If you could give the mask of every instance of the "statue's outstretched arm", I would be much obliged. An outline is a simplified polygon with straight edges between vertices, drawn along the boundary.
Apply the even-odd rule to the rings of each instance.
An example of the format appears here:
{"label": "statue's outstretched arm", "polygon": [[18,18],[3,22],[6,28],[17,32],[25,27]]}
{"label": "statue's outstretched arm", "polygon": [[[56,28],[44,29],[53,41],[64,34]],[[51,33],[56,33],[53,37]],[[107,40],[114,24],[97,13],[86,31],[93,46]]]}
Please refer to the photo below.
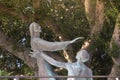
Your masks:
{"label": "statue's outstretched arm", "polygon": [[40,51],[56,51],[65,49],[67,45],[71,44],[78,40],[79,39],[83,39],[83,37],[79,37],[74,39],[70,41],[56,42],[52,42],[44,40],[38,37],[40,37],[40,34],[38,33],[42,32],[41,27],[39,26],[40,25],[35,22],[34,22],[30,24],[29,29],[31,37],[31,46],[33,51],[37,51],[35,50]]}
{"label": "statue's outstretched arm", "polygon": [[66,69],[66,63],[57,61],[47,55],[43,53],[41,53],[41,57],[47,61],[49,63],[54,66],[64,68]]}
{"label": "statue's outstretched arm", "polygon": [[76,38],[70,41],[56,42],[51,42],[38,38],[36,38],[32,39],[31,44],[31,45],[33,48],[34,49],[40,50],[43,51],[56,51],[65,49],[67,46],[68,45],[74,43],[76,40],[81,39],[84,37],[79,37],[77,38]]}

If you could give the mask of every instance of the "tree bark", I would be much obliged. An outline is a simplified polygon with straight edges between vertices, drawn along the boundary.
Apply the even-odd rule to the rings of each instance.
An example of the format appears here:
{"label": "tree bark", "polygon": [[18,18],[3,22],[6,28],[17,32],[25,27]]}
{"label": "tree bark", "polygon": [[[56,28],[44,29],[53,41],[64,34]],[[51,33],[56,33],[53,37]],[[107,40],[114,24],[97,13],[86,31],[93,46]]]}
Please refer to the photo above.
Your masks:
{"label": "tree bark", "polygon": [[[95,3],[96,1],[95,5],[97,6],[92,7],[91,3],[90,5],[90,0],[85,0],[85,4],[84,2],[86,14],[88,18],[87,18],[90,23],[91,23],[93,23],[88,26],[91,26],[90,34],[91,40],[87,43],[91,42],[91,43],[95,40],[93,38],[96,36],[98,36],[103,28],[105,18],[104,15],[104,9],[105,5],[104,7],[104,2],[100,0],[96,0]],[[93,10],[94,9],[96,10]],[[93,16],[95,17],[92,17]],[[92,22],[91,21],[92,19]]]}
{"label": "tree bark", "polygon": [[91,34],[91,36],[96,35],[98,35],[100,33],[103,28],[105,18],[104,13],[104,8],[105,6],[103,1],[101,0],[97,0],[96,3],[95,16],[95,21],[94,19],[95,23],[91,31],[92,31]]}
{"label": "tree bark", "polygon": [[[112,49],[113,48],[113,45],[117,46],[117,48],[116,51],[114,51],[115,53],[112,53],[113,55],[117,55],[117,56],[111,56],[112,59],[114,64],[110,73],[109,76],[120,76],[120,50],[119,49],[120,48],[120,13],[119,13],[116,21],[115,29],[114,29],[113,35],[112,35],[112,39],[111,38],[110,49]],[[115,80],[115,78],[108,78],[108,80]],[[114,43],[114,44],[113,44]],[[113,51],[112,51],[113,52]],[[120,78],[119,78],[120,79]]]}
{"label": "tree bark", "polygon": [[[86,15],[89,22],[90,27],[91,29],[94,25],[95,19],[95,12],[96,8],[95,10],[96,6],[96,0],[84,0],[84,3]],[[94,1],[94,4],[91,3]]]}

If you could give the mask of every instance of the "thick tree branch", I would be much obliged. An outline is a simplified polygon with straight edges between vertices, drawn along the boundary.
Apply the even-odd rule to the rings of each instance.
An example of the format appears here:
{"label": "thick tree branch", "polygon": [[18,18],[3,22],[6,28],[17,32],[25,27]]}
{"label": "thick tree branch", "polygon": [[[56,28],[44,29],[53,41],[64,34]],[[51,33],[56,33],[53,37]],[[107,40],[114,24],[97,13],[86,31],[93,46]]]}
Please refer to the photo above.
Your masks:
{"label": "thick tree branch", "polygon": [[12,54],[16,56],[25,62],[29,67],[35,71],[37,68],[36,63],[36,59],[32,58],[28,55],[30,52],[30,50],[25,48],[26,47],[20,46],[22,47],[17,47],[14,51],[13,49],[14,45],[14,41],[11,39],[7,37],[6,36],[2,30],[0,30],[0,46]]}
{"label": "thick tree branch", "polygon": [[[118,49],[119,51],[120,46],[120,13],[119,13],[117,18],[116,21],[115,29],[114,30],[111,41],[110,46],[111,49],[115,47],[113,47],[114,45],[118,47]],[[112,56],[112,59],[115,65],[120,66],[120,52],[118,51],[117,51],[113,51],[118,53],[113,53],[111,54],[118,55],[117,57]]]}
{"label": "thick tree branch", "polygon": [[104,8],[105,6],[103,1],[99,0],[97,0],[96,4],[95,17],[95,21],[94,19],[95,23],[92,29],[91,35],[98,35],[101,31],[103,28],[103,24],[105,19],[104,12]]}
{"label": "thick tree branch", "polygon": [[[2,30],[0,30],[0,46],[7,51],[12,54],[16,56],[25,62],[32,70],[36,72],[35,74],[37,75],[38,67],[36,62],[37,62],[35,58],[31,58],[29,55],[30,51],[30,49],[23,47],[25,46],[21,46],[19,45],[16,49],[12,49],[14,48],[14,41],[6,36]],[[59,61],[63,60],[61,61],[65,61],[65,59],[61,57],[57,54],[54,54],[54,57],[53,54],[54,53],[48,53],[47,51],[48,55],[50,55],[54,58],[59,60]]]}
{"label": "thick tree branch", "polygon": [[[103,28],[103,25],[104,25],[104,20],[105,20],[105,17],[104,17],[104,8],[105,6],[104,6],[104,2],[99,0],[96,1],[96,7],[95,7],[96,9],[95,9],[95,17],[93,21],[95,21],[94,24],[92,24],[93,26],[91,27],[90,37],[91,37],[91,40],[87,42],[85,42],[87,44],[87,46],[86,45],[83,45],[83,48],[88,49],[90,45],[94,45],[94,44],[92,44],[94,42],[94,37],[98,36]],[[91,14],[91,11],[90,10],[86,10],[87,13],[89,13],[88,16]],[[89,0],[85,0],[88,1],[88,2],[85,3],[88,4]],[[85,6],[85,7],[90,7],[90,3],[89,6]],[[86,8],[86,9],[89,9],[89,8]],[[91,44],[89,44],[90,42]],[[95,36],[93,37],[93,36]],[[91,9],[91,8],[90,8]]]}
{"label": "thick tree branch", "polygon": [[94,24],[95,18],[95,11],[96,5],[95,4],[96,4],[96,0],[94,0],[95,3],[93,4],[91,3],[94,2],[91,0],[84,0],[84,3],[86,15],[89,22],[90,28],[92,28]]}
{"label": "thick tree branch", "polygon": [[[110,52],[114,52],[112,53],[111,54],[115,55],[110,57],[112,58],[114,64],[113,65],[110,73],[109,76],[120,76],[120,13],[119,13],[116,20],[116,23],[114,31],[112,37],[110,44],[110,50],[113,50]],[[109,78],[106,80],[116,80],[113,78]],[[116,50],[115,48],[116,45]],[[119,77],[119,79],[120,79],[120,78]]]}

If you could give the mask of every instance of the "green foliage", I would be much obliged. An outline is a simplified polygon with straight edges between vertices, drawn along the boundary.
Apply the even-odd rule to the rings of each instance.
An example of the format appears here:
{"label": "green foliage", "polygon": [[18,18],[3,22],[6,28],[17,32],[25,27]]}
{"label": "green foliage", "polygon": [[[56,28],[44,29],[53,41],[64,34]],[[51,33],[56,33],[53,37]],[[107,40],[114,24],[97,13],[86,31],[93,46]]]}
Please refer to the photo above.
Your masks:
{"label": "green foliage", "polygon": [[112,41],[111,46],[109,51],[109,55],[113,57],[118,58],[120,55],[120,50],[118,45],[113,42]]}
{"label": "green foliage", "polygon": [[[106,8],[105,9],[105,13],[107,17],[106,22],[105,20],[105,25],[103,25],[107,27],[103,29],[104,31],[104,35],[106,35],[107,32],[108,33],[110,34],[107,34],[109,36],[104,38],[109,41],[106,43],[109,44],[110,44],[111,37],[112,37],[112,33],[113,33],[116,22],[116,18],[117,18],[119,11],[120,13],[119,7],[120,9],[120,5],[118,4],[120,1],[118,0],[114,1],[116,0],[106,0],[108,1],[104,1],[106,2],[105,6]],[[111,56],[115,57],[119,56],[119,50],[118,46],[114,43],[111,44],[112,45],[110,49],[109,45],[106,46],[106,51],[108,52],[109,56]]]}
{"label": "green foliage", "polygon": [[77,5],[79,4],[75,1],[71,0],[65,0],[59,1],[53,0],[55,1],[51,2],[50,8],[50,12],[49,12],[48,16],[52,17],[53,21],[54,19],[55,24],[59,25],[59,28],[62,33],[66,35],[68,35],[70,36],[68,37],[73,39],[74,37],[81,36],[87,37],[89,35],[87,35],[89,31],[89,27],[88,22],[86,18],[86,16],[84,10],[84,6],[82,6],[82,4]]}
{"label": "green foliage", "polygon": [[106,2],[105,7],[106,7],[105,10],[106,8],[105,12],[107,16],[108,15],[114,18],[116,18],[117,14],[120,12],[119,9],[120,5],[118,4],[120,1],[118,0],[117,1],[111,0],[107,0],[109,1],[104,1]]}
{"label": "green foliage", "polygon": [[[58,37],[54,36],[56,35],[51,31],[52,30],[47,27],[42,27],[42,31],[43,31],[41,34],[41,38],[43,38],[45,40],[53,42],[57,40],[58,42],[59,40],[58,41]],[[49,33],[49,34],[48,35],[48,33]]]}
{"label": "green foliage", "polygon": [[6,14],[1,14],[1,18],[2,17],[0,20],[1,24],[0,26],[1,28],[5,33],[8,37],[13,38],[13,39],[15,42],[15,47],[17,47],[17,45],[21,45],[19,44],[30,47],[29,43],[28,45],[30,39],[29,34],[29,27],[28,29],[29,25],[21,22],[21,20],[19,20],[13,17],[14,18],[8,17],[3,17],[5,16],[2,16]]}
{"label": "green foliage", "polygon": [[[112,62],[111,58],[108,53],[110,52],[106,51],[109,49],[105,47],[110,45],[108,43],[108,42],[110,38],[108,33],[108,35],[103,34],[105,33],[103,32],[105,31],[101,32],[101,34],[96,37],[93,38],[94,40],[93,44],[92,42],[93,46],[90,46],[90,50],[92,51],[93,57],[92,61],[91,62],[91,67],[93,71],[93,74],[96,75],[108,75],[109,74],[111,70]],[[97,80],[101,80],[102,79],[97,78],[99,79],[95,79]],[[103,78],[102,80],[107,80],[104,78]],[[106,31],[109,32],[109,31],[110,30]],[[107,68],[105,68],[106,65]]]}

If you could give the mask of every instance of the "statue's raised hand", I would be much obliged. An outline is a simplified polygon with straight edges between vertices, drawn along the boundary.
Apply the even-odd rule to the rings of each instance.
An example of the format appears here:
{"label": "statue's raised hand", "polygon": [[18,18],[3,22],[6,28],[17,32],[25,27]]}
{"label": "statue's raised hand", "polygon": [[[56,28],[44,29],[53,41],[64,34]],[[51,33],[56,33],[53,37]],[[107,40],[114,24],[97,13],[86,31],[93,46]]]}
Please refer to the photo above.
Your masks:
{"label": "statue's raised hand", "polygon": [[76,41],[80,39],[84,39],[84,37],[80,37],[76,38],[71,41],[70,42],[70,43],[74,43]]}

